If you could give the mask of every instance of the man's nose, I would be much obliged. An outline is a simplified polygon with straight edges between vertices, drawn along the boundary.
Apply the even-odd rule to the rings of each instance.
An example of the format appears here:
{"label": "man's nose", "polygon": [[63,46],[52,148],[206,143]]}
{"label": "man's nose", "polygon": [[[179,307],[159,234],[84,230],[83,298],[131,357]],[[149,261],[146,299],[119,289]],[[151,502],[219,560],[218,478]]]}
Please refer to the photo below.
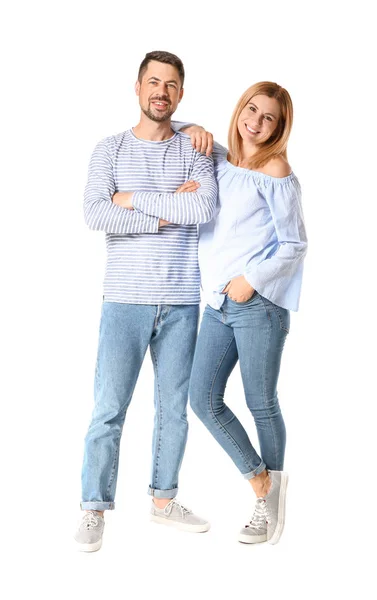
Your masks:
{"label": "man's nose", "polygon": [[168,95],[168,89],[167,85],[163,82],[160,82],[158,86],[158,92],[162,95]]}

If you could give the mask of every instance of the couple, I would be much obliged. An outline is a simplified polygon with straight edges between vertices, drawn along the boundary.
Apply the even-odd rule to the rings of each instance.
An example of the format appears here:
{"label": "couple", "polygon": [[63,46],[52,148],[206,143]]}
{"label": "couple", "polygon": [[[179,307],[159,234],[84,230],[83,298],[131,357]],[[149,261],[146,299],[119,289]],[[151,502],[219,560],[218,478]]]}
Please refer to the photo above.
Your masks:
{"label": "couple", "polygon": [[[253,85],[241,97],[233,113],[229,133],[229,150],[213,143],[212,136],[200,127],[170,121],[183,95],[184,69],[180,58],[167,52],[151,52],[142,60],[135,89],[142,112],[138,126],[99,142],[92,155],[84,203],[85,219],[89,228],[106,232],[107,261],[95,380],[95,406],[86,439],[82,475],[82,517],[75,536],[80,551],[96,551],[101,547],[104,524],[103,511],[114,508],[120,441],[124,421],[148,345],[155,371],[155,416],[150,487],[152,520],[192,532],[206,532],[210,525],[176,500],[179,473],[187,438],[187,400],[189,391],[191,407],[234,462],[257,496],[252,520],[239,532],[240,543],[278,542],[284,526],[287,475],[283,472],[285,429],[276,391],[283,345],[289,329],[289,310],[297,310],[307,243],[300,202],[300,186],[287,161],[287,144],[292,124],[292,102],[286,90],[273,83],[265,82]],[[260,454],[254,449],[243,426],[223,401],[226,382],[239,359],[247,405],[252,413],[258,434]],[[197,340],[201,283],[207,302]]]}

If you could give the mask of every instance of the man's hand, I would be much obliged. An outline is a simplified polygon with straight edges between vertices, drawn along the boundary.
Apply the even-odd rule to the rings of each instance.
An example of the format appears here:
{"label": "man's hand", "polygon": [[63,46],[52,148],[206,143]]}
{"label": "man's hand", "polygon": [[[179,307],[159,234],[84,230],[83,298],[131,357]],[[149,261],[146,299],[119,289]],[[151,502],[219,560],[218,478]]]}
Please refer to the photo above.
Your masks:
{"label": "man's hand", "polygon": [[[190,192],[195,192],[200,186],[201,185],[197,182],[190,180],[181,185],[176,191],[175,193]],[[170,224],[172,223],[160,218],[159,221],[159,228],[163,227]]]}
{"label": "man's hand", "polygon": [[130,210],[134,210],[132,203],[133,192],[117,192],[113,195],[112,199],[113,203]]}
{"label": "man's hand", "polygon": [[230,297],[229,298],[236,302],[245,302],[249,300],[253,295],[255,291],[253,287],[247,282],[244,276],[238,276],[230,281],[221,293],[226,294]]}
{"label": "man's hand", "polygon": [[208,132],[203,128],[199,126],[191,126],[180,130],[184,133],[190,136],[191,142],[193,146],[197,152],[204,153],[209,157],[213,150],[213,135],[209,132]]}
{"label": "man's hand", "polygon": [[[190,180],[181,185],[176,191],[175,193],[190,192],[195,192],[200,186],[201,185],[197,182]],[[172,223],[160,218],[159,221],[159,228],[163,227],[170,224]]]}
{"label": "man's hand", "polygon": [[177,189],[175,193],[190,192],[194,192],[200,187],[200,183],[197,182],[192,180],[189,180],[183,184]]}

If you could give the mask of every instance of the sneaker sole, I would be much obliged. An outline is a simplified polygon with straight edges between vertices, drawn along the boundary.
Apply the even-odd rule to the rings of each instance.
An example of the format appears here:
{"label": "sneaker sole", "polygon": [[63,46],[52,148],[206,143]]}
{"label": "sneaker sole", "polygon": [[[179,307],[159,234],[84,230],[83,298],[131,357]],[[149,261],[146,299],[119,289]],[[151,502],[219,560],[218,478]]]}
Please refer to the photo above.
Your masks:
{"label": "sneaker sole", "polygon": [[98,542],[90,544],[81,544],[77,542],[76,543],[78,547],[78,550],[84,552],[93,552],[98,551],[101,547],[102,543],[102,539],[98,541]]}
{"label": "sneaker sole", "polygon": [[286,496],[286,492],[288,483],[288,474],[283,473],[281,483],[279,497],[279,502],[278,521],[273,535],[268,542],[273,545],[279,541],[284,529],[285,521]]}
{"label": "sneaker sole", "polygon": [[238,541],[245,544],[251,544],[262,543],[267,541],[267,534],[262,535],[258,536],[249,536],[246,534],[239,534]]}
{"label": "sneaker sole", "polygon": [[169,520],[165,518],[153,515],[151,515],[150,520],[160,524],[163,524],[169,526],[174,527],[181,530],[196,533],[200,533],[207,532],[210,528],[210,524],[208,523],[200,525],[190,525],[178,522],[173,520]]}

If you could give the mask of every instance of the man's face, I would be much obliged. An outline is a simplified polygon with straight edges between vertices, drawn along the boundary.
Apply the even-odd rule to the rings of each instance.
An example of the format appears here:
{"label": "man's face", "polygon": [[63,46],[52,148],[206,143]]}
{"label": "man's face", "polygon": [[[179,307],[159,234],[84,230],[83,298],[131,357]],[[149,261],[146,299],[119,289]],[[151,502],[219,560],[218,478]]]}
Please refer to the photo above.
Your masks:
{"label": "man's face", "polygon": [[168,120],[175,111],[183,95],[183,90],[178,71],[174,66],[156,61],[150,61],[144,74],[141,83],[137,82],[135,88],[136,93],[139,97],[139,102],[141,109],[146,116],[153,121],[158,122],[162,122]]}

